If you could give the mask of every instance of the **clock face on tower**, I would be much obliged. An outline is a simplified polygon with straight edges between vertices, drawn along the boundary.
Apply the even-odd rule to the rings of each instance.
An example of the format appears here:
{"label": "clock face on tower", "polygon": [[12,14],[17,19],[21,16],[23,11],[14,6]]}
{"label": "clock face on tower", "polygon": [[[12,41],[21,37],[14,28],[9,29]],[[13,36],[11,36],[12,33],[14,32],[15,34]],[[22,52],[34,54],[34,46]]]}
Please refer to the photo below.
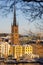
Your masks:
{"label": "clock face on tower", "polygon": [[16,35],[15,33],[14,38],[17,39],[19,35],[17,33]]}

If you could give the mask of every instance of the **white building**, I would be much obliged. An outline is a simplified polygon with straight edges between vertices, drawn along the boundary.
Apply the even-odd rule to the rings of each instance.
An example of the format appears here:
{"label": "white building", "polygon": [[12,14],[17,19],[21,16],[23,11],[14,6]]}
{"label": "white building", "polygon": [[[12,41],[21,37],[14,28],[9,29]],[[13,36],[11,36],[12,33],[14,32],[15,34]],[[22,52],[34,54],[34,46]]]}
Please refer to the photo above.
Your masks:
{"label": "white building", "polygon": [[1,42],[0,45],[0,50],[1,58],[2,56],[7,57],[9,55],[10,45],[8,42]]}

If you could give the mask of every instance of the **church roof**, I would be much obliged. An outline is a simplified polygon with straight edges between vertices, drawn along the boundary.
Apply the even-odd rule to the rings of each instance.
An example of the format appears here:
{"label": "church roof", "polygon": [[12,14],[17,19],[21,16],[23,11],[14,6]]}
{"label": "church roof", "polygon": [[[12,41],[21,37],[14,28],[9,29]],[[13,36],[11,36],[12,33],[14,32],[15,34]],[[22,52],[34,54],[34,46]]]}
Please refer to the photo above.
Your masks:
{"label": "church roof", "polygon": [[15,25],[16,27],[16,7],[14,2],[14,15],[13,26]]}

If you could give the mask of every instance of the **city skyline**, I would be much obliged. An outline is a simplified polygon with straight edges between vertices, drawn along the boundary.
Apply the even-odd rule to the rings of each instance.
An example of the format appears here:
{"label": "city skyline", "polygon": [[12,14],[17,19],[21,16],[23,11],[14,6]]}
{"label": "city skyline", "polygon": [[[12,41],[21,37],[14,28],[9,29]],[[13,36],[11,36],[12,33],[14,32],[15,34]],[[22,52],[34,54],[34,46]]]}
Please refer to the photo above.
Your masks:
{"label": "city skyline", "polygon": [[33,2],[34,1],[27,3],[29,2],[25,2],[22,0],[17,1],[19,0],[15,1],[17,0],[5,0],[3,1],[1,0],[2,3],[0,3],[1,7],[0,5],[0,11],[1,9],[0,14],[0,59],[1,65],[5,64],[3,65],[10,64],[19,64],[17,65],[21,64],[19,65],[23,64],[21,65],[25,64],[23,65],[27,64],[28,65],[27,63],[32,64],[30,63],[34,64],[32,63],[37,64],[35,63],[42,64],[43,62],[43,13],[42,12],[43,10],[41,8],[43,7],[40,7],[42,4],[38,2],[39,3]]}

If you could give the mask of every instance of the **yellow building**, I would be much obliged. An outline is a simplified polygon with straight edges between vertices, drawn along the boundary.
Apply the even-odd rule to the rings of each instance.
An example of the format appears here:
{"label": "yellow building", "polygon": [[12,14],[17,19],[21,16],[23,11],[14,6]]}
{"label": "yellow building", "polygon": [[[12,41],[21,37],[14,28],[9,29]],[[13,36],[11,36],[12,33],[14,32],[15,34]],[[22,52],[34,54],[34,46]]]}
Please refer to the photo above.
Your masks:
{"label": "yellow building", "polygon": [[13,57],[13,46],[11,45],[10,44],[9,55],[12,55]]}
{"label": "yellow building", "polygon": [[23,54],[32,54],[33,52],[33,47],[30,45],[23,45]]}
{"label": "yellow building", "polygon": [[13,53],[15,58],[17,58],[21,57],[26,54],[32,54],[33,52],[33,47],[30,45],[15,45],[13,48]]}
{"label": "yellow building", "polygon": [[22,48],[23,50],[22,45],[15,45],[13,48],[14,51],[13,52],[15,58],[18,58],[22,56]]}
{"label": "yellow building", "polygon": [[14,45],[10,46],[10,55],[14,55],[12,56],[17,59],[21,57],[26,54],[29,55],[33,54],[33,47],[30,45]]}

